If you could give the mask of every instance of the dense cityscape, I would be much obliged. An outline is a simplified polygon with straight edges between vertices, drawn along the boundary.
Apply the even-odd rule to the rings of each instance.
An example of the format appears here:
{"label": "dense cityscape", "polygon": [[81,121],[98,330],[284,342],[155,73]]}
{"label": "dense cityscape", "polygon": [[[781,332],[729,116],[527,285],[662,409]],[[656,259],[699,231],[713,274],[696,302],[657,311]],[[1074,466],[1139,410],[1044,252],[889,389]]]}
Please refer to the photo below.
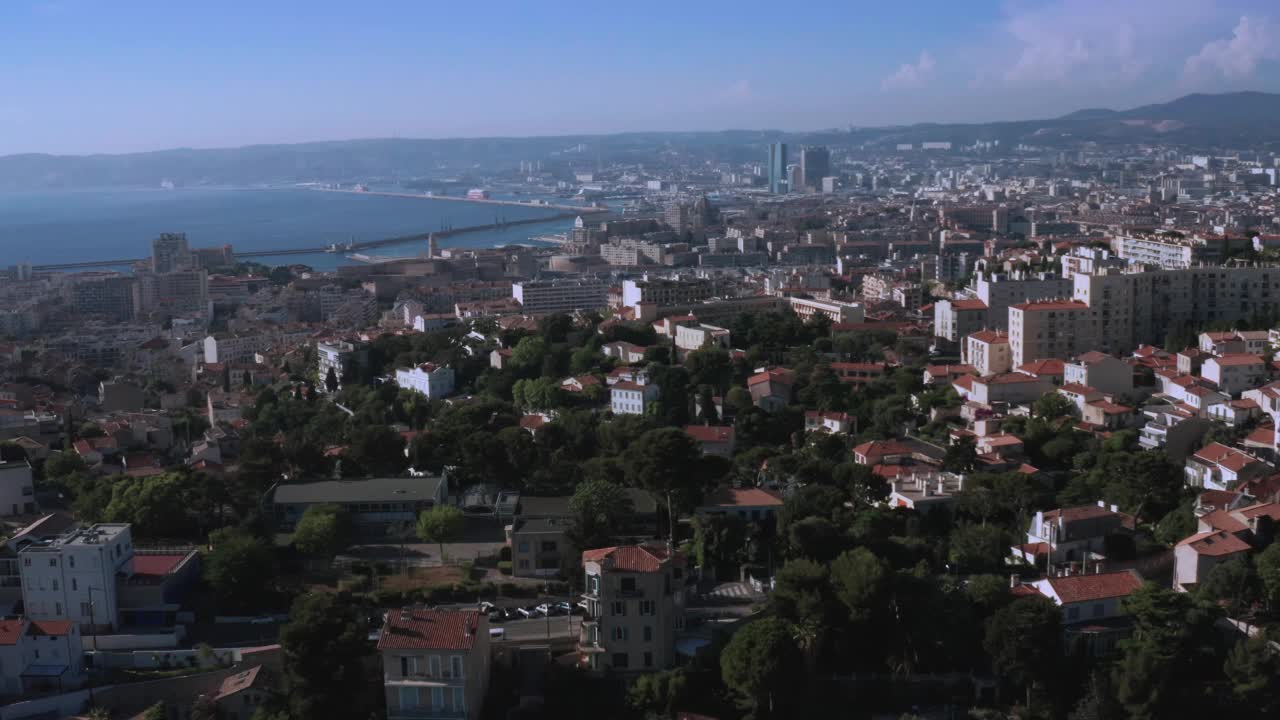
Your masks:
{"label": "dense cityscape", "polygon": [[[585,146],[401,184],[397,193],[582,208],[571,230],[533,245],[462,249],[433,234],[329,271],[238,257],[233,246],[201,247],[180,228],[157,228],[148,255],[128,268],[60,270],[13,264],[0,284],[0,512],[8,529],[1,560],[0,718],[784,718],[1171,718],[1216,713],[1262,718],[1280,713],[1280,557],[1280,445],[1280,270],[1279,155],[1270,150],[1149,143],[849,142],[836,136],[827,146],[776,138],[735,150],[737,162],[655,147],[652,161],[611,160]],[[336,179],[328,187],[370,193],[385,178]]]}

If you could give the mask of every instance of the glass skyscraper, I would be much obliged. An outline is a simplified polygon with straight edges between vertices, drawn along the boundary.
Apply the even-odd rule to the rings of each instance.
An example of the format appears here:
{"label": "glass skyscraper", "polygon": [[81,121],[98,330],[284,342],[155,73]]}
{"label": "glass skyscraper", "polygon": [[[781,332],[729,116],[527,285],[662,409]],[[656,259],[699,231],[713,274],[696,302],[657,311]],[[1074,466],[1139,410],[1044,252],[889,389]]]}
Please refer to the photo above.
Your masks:
{"label": "glass skyscraper", "polygon": [[769,144],[768,176],[769,189],[771,193],[778,194],[786,192],[787,154],[787,144],[779,142]]}

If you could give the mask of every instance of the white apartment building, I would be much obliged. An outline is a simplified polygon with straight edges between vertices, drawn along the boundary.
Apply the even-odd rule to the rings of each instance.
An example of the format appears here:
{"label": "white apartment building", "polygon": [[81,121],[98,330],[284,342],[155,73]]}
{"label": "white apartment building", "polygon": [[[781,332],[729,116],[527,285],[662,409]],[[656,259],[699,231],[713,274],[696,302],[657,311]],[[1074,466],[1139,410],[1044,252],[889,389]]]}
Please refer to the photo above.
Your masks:
{"label": "white apartment building", "polygon": [[658,399],[660,392],[659,388],[656,384],[627,381],[622,381],[611,384],[611,408],[614,414],[644,414],[649,406]]}
{"label": "white apartment building", "polygon": [[1201,376],[1216,384],[1221,391],[1233,396],[1263,384],[1267,376],[1266,365],[1262,357],[1247,353],[1237,353],[1216,357],[1211,357],[1205,360],[1201,368]]}
{"label": "white apartment building", "polygon": [[661,307],[694,304],[715,296],[715,285],[711,280],[703,279],[688,280],[625,280],[622,285],[622,306],[635,308],[642,302],[655,304]]}
{"label": "white apartment building", "polygon": [[321,341],[316,343],[317,355],[317,368],[319,381],[318,388],[322,391],[326,390],[324,382],[331,368],[341,386],[341,380],[349,367],[367,362],[367,348],[358,346],[350,342],[339,340],[337,341]]}
{"label": "white apartment building", "polygon": [[976,273],[973,287],[974,295],[988,307],[987,327],[1006,330],[1008,321],[1008,308],[1014,304],[1037,300],[1064,297],[1072,292],[1072,279],[1046,274],[1019,273],[994,275],[984,272]]}
{"label": "white apartment building", "polygon": [[47,542],[32,543],[19,552],[23,602],[26,616],[34,620],[69,620],[79,625],[84,633],[116,628],[118,621],[117,574],[131,575],[134,555],[130,525],[99,523]]}
{"label": "white apartment building", "polygon": [[955,343],[960,342],[968,335],[988,327],[988,306],[982,301],[975,298],[953,300],[943,299],[934,302],[934,336]]}
{"label": "white apartment building", "polygon": [[1121,236],[1112,239],[1112,247],[1117,256],[1134,265],[1153,266],[1165,269],[1185,269],[1190,267],[1193,261],[1193,248],[1191,244],[1166,237],[1135,237]]}
{"label": "white apartment building", "polygon": [[396,370],[396,383],[402,388],[413,390],[429,398],[442,398],[451,395],[455,388],[455,374],[453,368],[439,366],[429,362],[412,368],[402,368]]}
{"label": "white apartment building", "polygon": [[823,300],[808,298],[791,297],[788,300],[792,310],[801,318],[807,321],[816,315],[824,315],[834,323],[859,323],[864,321],[865,311],[861,304],[829,300]]}
{"label": "white apartment building", "polygon": [[28,462],[24,461],[10,462],[0,461],[0,516],[31,514],[36,511],[33,486],[32,470]]}
{"label": "white apartment building", "polygon": [[525,313],[534,314],[568,312],[607,307],[609,284],[605,281],[592,279],[577,279],[573,280],[532,281],[512,283],[512,297],[519,302]]}

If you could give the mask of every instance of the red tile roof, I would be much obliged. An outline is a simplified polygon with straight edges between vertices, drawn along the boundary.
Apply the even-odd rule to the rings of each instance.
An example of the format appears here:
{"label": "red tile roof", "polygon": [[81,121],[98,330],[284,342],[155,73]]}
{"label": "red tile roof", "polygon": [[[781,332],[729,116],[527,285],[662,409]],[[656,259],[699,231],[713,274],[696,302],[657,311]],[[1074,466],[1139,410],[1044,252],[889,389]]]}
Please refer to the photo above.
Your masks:
{"label": "red tile roof", "polygon": [[186,556],[182,554],[149,555],[134,554],[133,567],[135,575],[154,576],[166,576],[178,566]]}
{"label": "red tile roof", "polygon": [[1208,445],[1196,452],[1194,457],[1205,462],[1216,464],[1233,471],[1237,471],[1251,464],[1260,461],[1233,448],[1215,442]]}
{"label": "red tile roof", "polygon": [[1065,370],[1065,364],[1061,359],[1048,358],[1044,359],[1037,359],[1020,366],[1016,369],[1020,372],[1033,375],[1063,375]]}
{"label": "red tile roof", "polygon": [[1060,577],[1048,579],[1049,584],[1063,604],[1085,602],[1128,596],[1141,586],[1141,580],[1131,571],[1114,572]]}
{"label": "red tile roof", "polygon": [[684,428],[686,433],[695,440],[701,443],[732,442],[734,435],[734,427],[690,425]]}
{"label": "red tile roof", "polygon": [[950,301],[952,308],[958,310],[984,310],[988,309],[988,305],[979,299],[960,299]]}
{"label": "red tile roof", "polygon": [[24,622],[22,619],[14,619],[10,620],[0,620],[0,645],[9,646],[17,645],[22,635]]}
{"label": "red tile roof", "polygon": [[28,634],[32,636],[62,636],[71,634],[73,627],[73,622],[66,620],[31,620]]}
{"label": "red tile roof", "polygon": [[1209,360],[1220,366],[1235,366],[1264,365],[1263,359],[1258,355],[1246,353],[1241,353],[1237,354],[1230,354],[1215,358]]}
{"label": "red tile roof", "polygon": [[413,609],[393,610],[388,613],[378,644],[378,649],[421,649],[470,650],[473,646],[483,618],[477,610],[441,610]]}
{"label": "red tile roof", "polygon": [[1220,530],[1214,530],[1187,537],[1176,544],[1180,546],[1188,546],[1201,555],[1215,557],[1251,551],[1250,545],[1234,535]]}
{"label": "red tile roof", "polygon": [[1001,343],[1006,344],[1009,342],[1008,335],[1004,332],[993,330],[985,330],[972,333],[967,337],[987,343]]}
{"label": "red tile roof", "polygon": [[774,491],[758,488],[719,488],[708,495],[704,502],[704,506],[729,507],[779,507],[783,505],[783,500],[780,494]]}
{"label": "red tile roof", "polygon": [[660,570],[663,562],[670,557],[670,552],[665,545],[653,544],[645,545],[618,546],[584,551],[582,555],[583,562],[593,562],[600,563],[606,560],[612,560],[612,570],[627,572],[656,572]]}

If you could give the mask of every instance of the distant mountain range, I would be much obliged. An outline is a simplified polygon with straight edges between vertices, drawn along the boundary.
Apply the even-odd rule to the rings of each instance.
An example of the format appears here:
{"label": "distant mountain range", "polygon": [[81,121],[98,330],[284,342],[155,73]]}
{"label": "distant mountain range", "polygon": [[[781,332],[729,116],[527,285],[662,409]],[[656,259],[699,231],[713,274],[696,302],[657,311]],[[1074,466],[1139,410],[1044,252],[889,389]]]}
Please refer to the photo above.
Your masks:
{"label": "distant mountain range", "polygon": [[673,148],[720,161],[763,159],[761,145],[776,140],[837,146],[869,143],[874,146],[939,141],[962,145],[998,139],[1005,148],[1021,142],[1038,145],[1068,147],[1090,142],[1106,145],[1141,142],[1159,142],[1207,148],[1280,148],[1280,93],[1240,92],[1212,95],[1194,93],[1169,102],[1126,110],[1084,109],[1054,119],[962,124],[924,124],[804,133],[733,130],[720,132],[648,133],[522,138],[439,139],[378,139],[253,146],[225,149],[178,149],[116,155],[61,156],[30,154],[0,156],[0,189],[24,189],[127,186],[157,187],[166,180],[180,186],[257,184],[451,176],[466,181],[467,168],[512,168],[521,160],[561,161],[565,160],[653,162],[656,151]]}

